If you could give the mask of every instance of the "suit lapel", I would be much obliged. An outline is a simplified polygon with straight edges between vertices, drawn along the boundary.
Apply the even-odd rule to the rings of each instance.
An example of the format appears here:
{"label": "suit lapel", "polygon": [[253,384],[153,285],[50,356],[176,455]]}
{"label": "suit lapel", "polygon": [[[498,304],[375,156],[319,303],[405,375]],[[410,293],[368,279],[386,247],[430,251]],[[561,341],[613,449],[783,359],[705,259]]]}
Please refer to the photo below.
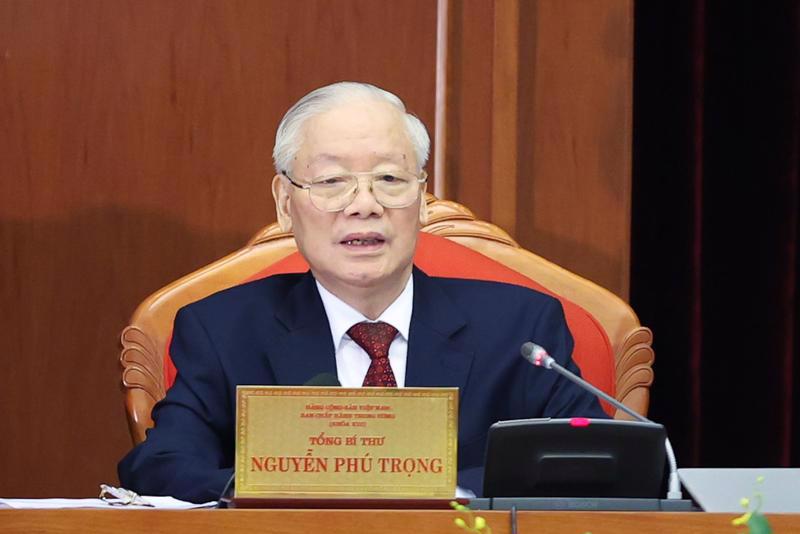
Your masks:
{"label": "suit lapel", "polygon": [[286,334],[278,339],[275,344],[275,350],[269,351],[269,360],[278,385],[302,385],[318,374],[325,373],[337,375],[335,353],[329,323],[313,276],[308,272],[289,293],[283,306],[276,311],[275,318],[286,330]]}
{"label": "suit lapel", "polygon": [[[437,284],[424,273],[414,267],[414,292],[412,318],[410,328],[405,385],[411,387],[457,387],[464,391],[474,354],[460,343],[462,331],[467,324],[465,316]],[[290,292],[283,306],[276,311],[275,318],[285,329],[285,334],[275,340],[274,349],[269,351],[269,361],[278,385],[301,385],[322,372],[336,375],[336,359],[329,323],[312,274],[307,273]]]}
{"label": "suit lapel", "polygon": [[424,273],[415,267],[414,272],[414,301],[410,331],[405,385],[411,387],[433,387],[437,386],[458,387],[462,392],[466,384],[474,354],[460,343],[462,331],[467,325],[466,317],[435,282]]}

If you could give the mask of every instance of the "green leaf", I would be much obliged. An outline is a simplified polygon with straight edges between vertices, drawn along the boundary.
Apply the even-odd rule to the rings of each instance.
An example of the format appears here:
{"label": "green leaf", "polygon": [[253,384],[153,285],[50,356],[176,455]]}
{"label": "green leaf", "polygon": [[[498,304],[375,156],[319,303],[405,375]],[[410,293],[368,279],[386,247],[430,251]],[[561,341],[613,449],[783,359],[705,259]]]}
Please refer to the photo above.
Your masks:
{"label": "green leaf", "polygon": [[749,534],[773,534],[772,529],[767,519],[763,514],[759,513],[754,513],[750,519],[747,524],[749,528]]}

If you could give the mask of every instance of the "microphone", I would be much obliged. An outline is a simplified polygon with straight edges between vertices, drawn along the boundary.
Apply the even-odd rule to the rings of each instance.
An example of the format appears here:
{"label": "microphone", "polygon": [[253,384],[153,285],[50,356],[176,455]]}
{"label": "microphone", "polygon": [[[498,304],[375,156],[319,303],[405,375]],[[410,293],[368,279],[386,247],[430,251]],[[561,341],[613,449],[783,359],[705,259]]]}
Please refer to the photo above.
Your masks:
{"label": "microphone", "polygon": [[235,480],[235,470],[233,470],[225,485],[218,498],[216,508],[225,509],[230,507]]}
{"label": "microphone", "polygon": [[[640,422],[656,424],[653,421],[639,414],[625,405],[578,376],[566,369],[555,361],[544,348],[532,342],[527,342],[522,345],[520,350],[523,358],[535,366],[555,371],[578,386],[611,404],[617,409],[621,410]],[[670,469],[667,499],[681,499],[682,495],[677,470],[677,462],[670,442],[667,437],[664,443]]]}
{"label": "microphone", "polygon": [[324,372],[316,375],[303,384],[305,386],[341,386],[341,385],[336,374]]}

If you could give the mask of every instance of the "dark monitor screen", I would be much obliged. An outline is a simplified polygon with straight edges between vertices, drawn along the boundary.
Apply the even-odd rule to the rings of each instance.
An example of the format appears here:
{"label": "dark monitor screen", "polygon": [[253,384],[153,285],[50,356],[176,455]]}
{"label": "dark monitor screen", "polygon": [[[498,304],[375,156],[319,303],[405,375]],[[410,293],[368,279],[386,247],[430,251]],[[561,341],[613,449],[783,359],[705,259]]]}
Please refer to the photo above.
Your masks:
{"label": "dark monitor screen", "polygon": [[665,471],[665,431],[663,425],[630,421],[574,418],[570,419],[530,419],[498,422],[490,427],[487,446],[483,492],[484,497],[604,497],[659,498]]}

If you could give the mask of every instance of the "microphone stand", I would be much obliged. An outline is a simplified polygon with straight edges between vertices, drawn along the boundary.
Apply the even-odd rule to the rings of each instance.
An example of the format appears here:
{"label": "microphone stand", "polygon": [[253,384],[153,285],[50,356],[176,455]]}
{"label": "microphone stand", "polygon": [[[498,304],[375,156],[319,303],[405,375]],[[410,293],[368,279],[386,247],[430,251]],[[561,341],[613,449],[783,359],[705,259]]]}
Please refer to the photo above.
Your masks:
{"label": "microphone stand", "polygon": [[[521,346],[521,353],[524,358],[535,366],[539,366],[556,372],[585,390],[604,400],[639,421],[646,423],[654,423],[653,421],[641,415],[588,382],[566,369],[555,361],[542,347],[531,342],[527,342]],[[674,452],[668,436],[665,440],[665,448],[670,469],[668,486],[667,499],[682,499],[681,487],[677,472],[677,464]]]}

